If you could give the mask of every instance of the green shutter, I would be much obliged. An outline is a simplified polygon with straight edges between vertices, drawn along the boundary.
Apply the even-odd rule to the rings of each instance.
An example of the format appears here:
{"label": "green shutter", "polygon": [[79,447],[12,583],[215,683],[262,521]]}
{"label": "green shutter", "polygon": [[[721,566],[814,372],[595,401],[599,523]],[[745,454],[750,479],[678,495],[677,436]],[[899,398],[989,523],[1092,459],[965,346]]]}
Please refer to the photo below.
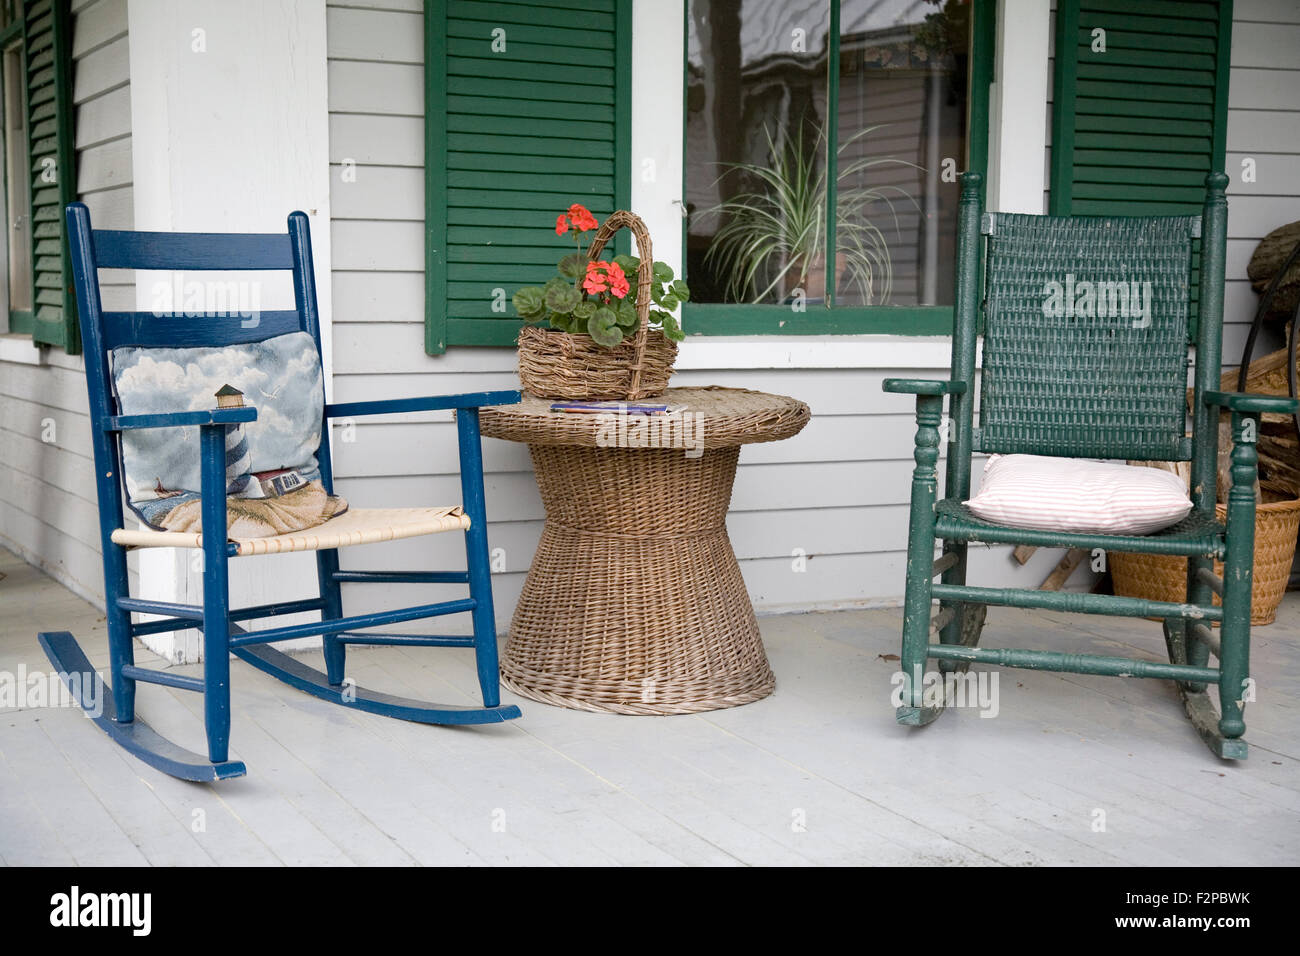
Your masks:
{"label": "green shutter", "polygon": [[[1205,174],[1224,169],[1232,0],[1166,0],[1160,3],[1134,3],[1130,0],[1059,0],[1057,13],[1052,144],[1051,213],[1059,215],[1174,215],[1198,213],[1203,202]],[[1104,31],[1105,52],[1094,50],[1094,30]]]}
{"label": "green shutter", "polygon": [[554,231],[555,216],[577,201],[601,218],[629,202],[630,0],[533,0],[527,3],[499,3],[482,0],[432,0],[426,7],[426,350],[439,355],[450,345],[513,345],[519,326],[509,300],[521,285],[544,283],[567,248]]}
{"label": "green shutter", "polygon": [[27,79],[28,124],[32,182],[31,197],[33,236],[34,341],[59,346],[72,353],[81,351],[67,245],[63,240],[63,208],[75,198],[75,162],[73,153],[70,46],[71,21],[68,0],[26,0],[23,5]]}

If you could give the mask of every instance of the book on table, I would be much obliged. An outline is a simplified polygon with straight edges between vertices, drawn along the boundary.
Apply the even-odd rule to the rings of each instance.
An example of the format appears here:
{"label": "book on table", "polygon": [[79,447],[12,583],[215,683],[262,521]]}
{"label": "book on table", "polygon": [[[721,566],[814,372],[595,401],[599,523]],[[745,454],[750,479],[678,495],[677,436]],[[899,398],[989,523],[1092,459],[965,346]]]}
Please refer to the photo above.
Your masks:
{"label": "book on table", "polygon": [[549,409],[553,412],[581,414],[667,415],[682,410],[685,406],[665,403],[613,401],[564,401],[552,403]]}

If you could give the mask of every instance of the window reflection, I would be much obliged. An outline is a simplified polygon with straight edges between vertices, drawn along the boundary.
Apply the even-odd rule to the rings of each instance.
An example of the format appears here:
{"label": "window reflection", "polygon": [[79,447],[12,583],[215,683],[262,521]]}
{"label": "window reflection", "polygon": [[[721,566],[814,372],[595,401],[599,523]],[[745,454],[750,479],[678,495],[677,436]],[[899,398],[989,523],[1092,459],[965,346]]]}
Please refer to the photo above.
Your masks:
{"label": "window reflection", "polygon": [[[951,278],[958,192],[956,173],[965,167],[970,4],[959,0],[840,0],[838,34],[831,36],[832,9],[829,0],[690,0],[688,22],[686,181],[688,212],[687,268],[696,302],[825,303],[831,296],[835,305],[952,304]],[[826,247],[828,198],[835,195],[834,261],[828,288]],[[837,100],[834,125],[828,121],[831,63],[836,64]],[[836,148],[828,184],[827,140],[833,131]]]}

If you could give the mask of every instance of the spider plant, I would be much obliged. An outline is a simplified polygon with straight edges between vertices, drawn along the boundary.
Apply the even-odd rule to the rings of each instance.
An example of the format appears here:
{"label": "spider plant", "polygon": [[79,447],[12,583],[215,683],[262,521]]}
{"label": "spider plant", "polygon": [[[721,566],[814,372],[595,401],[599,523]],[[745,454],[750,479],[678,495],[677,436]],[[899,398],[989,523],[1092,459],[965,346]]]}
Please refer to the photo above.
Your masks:
{"label": "spider plant", "polygon": [[[705,211],[722,219],[704,261],[726,282],[726,295],[733,301],[761,302],[777,289],[807,288],[810,274],[825,263],[826,225],[826,164],[816,161],[826,141],[822,129],[811,144],[807,144],[802,124],[797,124],[797,132],[779,147],[765,123],[764,130],[771,164],[729,163],[723,175],[742,175],[755,186]],[[870,168],[886,165],[921,166],[893,157],[860,158],[842,166],[837,158],[847,147],[884,124],[867,127],[840,144],[836,152],[836,255],[829,281],[835,289],[844,285],[859,292],[864,302],[888,303],[892,289],[892,263],[886,234],[866,215],[871,204],[883,204],[899,229],[893,199],[907,200],[919,209],[914,199],[899,186],[868,187],[847,185]]]}

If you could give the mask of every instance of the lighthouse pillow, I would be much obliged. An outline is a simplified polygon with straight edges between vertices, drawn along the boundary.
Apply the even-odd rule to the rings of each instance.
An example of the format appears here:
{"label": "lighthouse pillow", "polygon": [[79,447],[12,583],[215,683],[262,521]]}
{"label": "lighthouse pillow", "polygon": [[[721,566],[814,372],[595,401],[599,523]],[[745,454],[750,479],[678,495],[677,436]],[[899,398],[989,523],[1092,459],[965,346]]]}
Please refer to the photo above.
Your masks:
{"label": "lighthouse pillow", "polygon": [[[112,352],[113,383],[120,415],[180,412],[242,405],[257,408],[257,421],[226,428],[226,469],[229,533],[232,538],[269,536],[314,526],[347,509],[342,500],[324,493],[315,456],[320,441],[323,404],[321,362],[313,339],[307,332],[295,332],[258,342],[222,347],[168,348],[119,347]],[[199,531],[200,428],[192,427],[133,429],[122,432],[123,467],[130,507],[152,528],[173,531]]]}

